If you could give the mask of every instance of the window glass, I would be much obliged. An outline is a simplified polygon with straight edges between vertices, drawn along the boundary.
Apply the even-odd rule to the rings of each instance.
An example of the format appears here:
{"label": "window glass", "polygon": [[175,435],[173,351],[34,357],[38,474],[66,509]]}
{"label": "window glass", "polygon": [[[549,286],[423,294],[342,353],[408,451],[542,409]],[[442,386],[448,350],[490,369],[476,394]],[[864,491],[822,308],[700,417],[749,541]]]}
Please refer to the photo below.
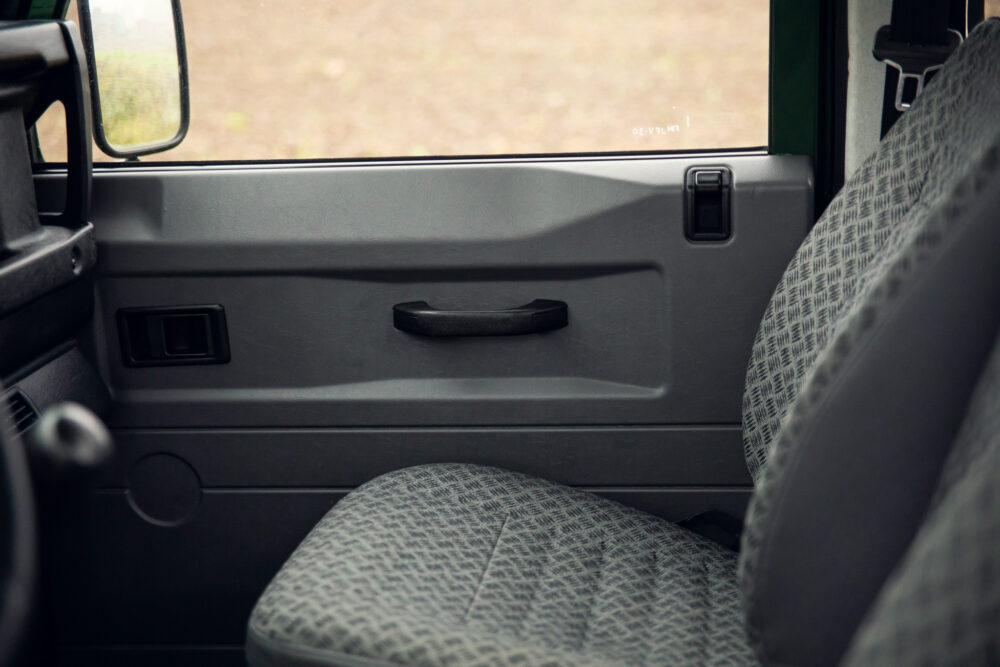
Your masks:
{"label": "window glass", "polygon": [[142,160],[242,160],[644,151],[754,147],[767,145],[769,0],[742,0],[738,3],[695,3],[684,0],[260,0],[189,0],[183,4],[190,79],[191,123],[187,139],[177,148]]}

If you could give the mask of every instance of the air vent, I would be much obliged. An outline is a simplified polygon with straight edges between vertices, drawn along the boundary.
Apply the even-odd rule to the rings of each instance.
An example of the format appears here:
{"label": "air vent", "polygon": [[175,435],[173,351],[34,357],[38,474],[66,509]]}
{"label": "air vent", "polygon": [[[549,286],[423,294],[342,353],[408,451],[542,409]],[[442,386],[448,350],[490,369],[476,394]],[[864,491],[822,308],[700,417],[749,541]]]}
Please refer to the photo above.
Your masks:
{"label": "air vent", "polygon": [[3,398],[7,408],[7,412],[4,416],[3,429],[5,437],[10,437],[22,434],[32,427],[38,420],[38,415],[31,403],[22,392],[16,390],[7,394]]}

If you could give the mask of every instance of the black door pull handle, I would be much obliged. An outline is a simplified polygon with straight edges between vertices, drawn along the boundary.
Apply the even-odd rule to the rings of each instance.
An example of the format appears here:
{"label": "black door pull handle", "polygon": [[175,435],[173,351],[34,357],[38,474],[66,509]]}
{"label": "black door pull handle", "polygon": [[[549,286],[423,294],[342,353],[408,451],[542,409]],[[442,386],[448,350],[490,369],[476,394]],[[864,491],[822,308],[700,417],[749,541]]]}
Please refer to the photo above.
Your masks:
{"label": "black door pull handle", "polygon": [[424,301],[417,301],[397,304],[393,308],[393,322],[396,329],[416,335],[438,337],[475,336],[510,336],[545,332],[565,327],[568,323],[568,308],[565,302],[552,300],[537,299],[527,304],[516,308],[499,310],[442,310],[434,308]]}

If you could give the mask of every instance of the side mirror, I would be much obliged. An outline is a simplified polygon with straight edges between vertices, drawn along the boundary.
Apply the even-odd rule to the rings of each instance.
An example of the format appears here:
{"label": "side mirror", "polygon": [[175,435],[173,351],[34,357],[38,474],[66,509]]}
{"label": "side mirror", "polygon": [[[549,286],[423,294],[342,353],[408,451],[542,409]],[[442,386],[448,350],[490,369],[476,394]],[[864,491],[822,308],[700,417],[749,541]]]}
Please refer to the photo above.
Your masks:
{"label": "side mirror", "polygon": [[164,151],[178,145],[186,135],[189,123],[188,81],[180,0],[79,0],[79,13],[90,78],[95,140],[102,151],[113,157],[134,159],[139,156]]}

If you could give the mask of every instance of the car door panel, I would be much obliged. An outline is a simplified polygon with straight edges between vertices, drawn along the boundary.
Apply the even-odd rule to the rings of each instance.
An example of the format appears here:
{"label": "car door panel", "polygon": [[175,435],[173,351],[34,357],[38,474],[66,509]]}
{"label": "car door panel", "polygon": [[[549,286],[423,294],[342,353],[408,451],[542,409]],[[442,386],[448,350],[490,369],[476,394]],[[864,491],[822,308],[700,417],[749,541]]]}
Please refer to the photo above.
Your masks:
{"label": "car door panel", "polygon": [[[232,169],[110,170],[97,174],[94,201],[101,255],[100,308],[109,342],[107,372],[116,396],[114,427],[184,427],[738,423],[746,353],[767,297],[811,219],[809,166],[803,158],[747,156],[711,160],[733,168],[733,238],[721,243],[690,243],[683,237],[683,174],[705,160],[661,159],[499,164]],[[129,368],[122,363],[114,314],[123,307],[220,303],[226,310],[233,359],[225,366]],[[392,328],[392,305],[422,299],[444,309],[510,308],[536,298],[560,299],[568,304],[570,323],[565,329],[536,335],[435,340],[404,333]]]}

